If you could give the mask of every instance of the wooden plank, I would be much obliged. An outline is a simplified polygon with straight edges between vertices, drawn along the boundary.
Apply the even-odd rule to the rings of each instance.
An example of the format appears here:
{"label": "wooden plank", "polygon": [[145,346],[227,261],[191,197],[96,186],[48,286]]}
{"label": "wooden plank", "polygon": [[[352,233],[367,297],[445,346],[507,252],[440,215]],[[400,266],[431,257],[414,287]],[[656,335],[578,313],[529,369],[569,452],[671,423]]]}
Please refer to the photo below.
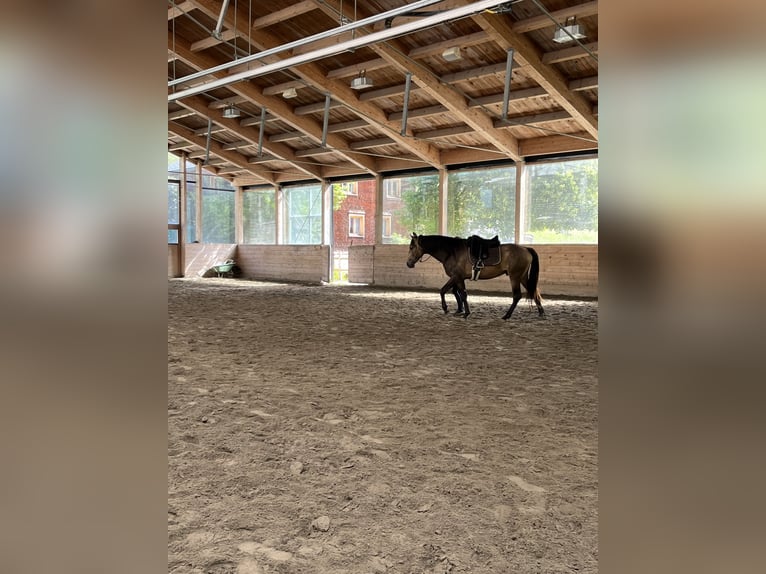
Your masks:
{"label": "wooden plank", "polygon": [[211,36],[195,42],[191,44],[191,51],[196,52],[201,51],[220,44],[225,41],[232,41],[237,35],[236,31],[232,30],[225,30],[221,32],[221,40]]}
{"label": "wooden plank", "polygon": [[557,22],[564,23],[568,17],[579,17],[590,16],[598,13],[598,1],[591,1],[555,11],[550,13],[553,18],[553,20],[546,14],[529,18],[515,22],[512,26],[513,31],[519,33],[526,33],[531,31],[555,26]]}
{"label": "wooden plank", "polygon": [[598,142],[595,142],[590,134],[583,132],[578,132],[566,136],[562,135],[544,136],[536,138],[531,138],[520,141],[520,148],[522,156],[532,156],[571,151],[598,150]]}
{"label": "wooden plank", "polygon": [[598,76],[592,76],[583,78],[570,81],[568,85],[570,90],[577,91],[598,88]]}
{"label": "wooden plank", "polygon": [[592,42],[594,43],[584,44],[584,47],[578,46],[563,49],[545,53],[542,57],[542,63],[548,65],[581,58],[586,57],[590,57],[588,50],[594,54],[598,53],[598,42]]}
{"label": "wooden plank", "polygon": [[262,17],[254,19],[251,28],[256,30],[270,26],[295,17],[302,14],[309,12],[317,8],[316,3],[312,0],[305,0],[294,5],[282,9]]}
{"label": "wooden plank", "polygon": [[409,57],[415,59],[426,57],[435,54],[439,54],[449,48],[458,46],[462,48],[492,41],[486,32],[482,31],[475,33],[444,41],[412,49],[408,54]]}
{"label": "wooden plank", "polygon": [[391,138],[383,137],[381,138],[364,140],[355,142],[349,142],[349,148],[353,150],[358,150],[381,146],[394,144],[395,142]]}
{"label": "wooden plank", "polygon": [[264,96],[281,95],[285,91],[292,88],[305,88],[306,86],[305,82],[298,80],[293,80],[264,88],[262,92]]}
{"label": "wooden plank", "polygon": [[363,71],[372,71],[378,69],[384,68],[388,66],[387,62],[382,58],[379,58],[370,60],[330,71],[326,74],[328,79],[338,79],[357,75]]}

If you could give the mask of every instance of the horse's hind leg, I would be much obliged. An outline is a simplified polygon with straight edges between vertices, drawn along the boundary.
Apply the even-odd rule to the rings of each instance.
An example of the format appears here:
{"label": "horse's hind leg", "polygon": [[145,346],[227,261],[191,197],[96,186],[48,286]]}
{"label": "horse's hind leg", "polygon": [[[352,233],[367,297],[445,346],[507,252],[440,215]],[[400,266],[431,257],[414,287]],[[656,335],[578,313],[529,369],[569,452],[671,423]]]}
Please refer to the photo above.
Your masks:
{"label": "horse's hind leg", "polygon": [[463,314],[464,312],[464,302],[458,287],[455,284],[452,289],[457,303],[457,309],[455,312],[456,315]]}
{"label": "horse's hind leg", "polygon": [[510,318],[514,310],[522,297],[521,287],[520,283],[516,282],[512,282],[512,289],[513,299],[512,303],[510,307],[506,313],[501,319],[506,320]]}
{"label": "horse's hind leg", "polygon": [[470,315],[470,310],[467,299],[467,292],[464,281],[455,281],[457,293],[462,300],[462,306],[464,310],[463,316],[466,318]]}
{"label": "horse's hind leg", "polygon": [[448,307],[445,299],[445,295],[447,291],[452,290],[455,295],[458,302],[458,306],[461,307],[461,300],[457,297],[456,288],[452,279],[451,279],[441,288],[440,292],[441,304],[444,314],[448,313]]}

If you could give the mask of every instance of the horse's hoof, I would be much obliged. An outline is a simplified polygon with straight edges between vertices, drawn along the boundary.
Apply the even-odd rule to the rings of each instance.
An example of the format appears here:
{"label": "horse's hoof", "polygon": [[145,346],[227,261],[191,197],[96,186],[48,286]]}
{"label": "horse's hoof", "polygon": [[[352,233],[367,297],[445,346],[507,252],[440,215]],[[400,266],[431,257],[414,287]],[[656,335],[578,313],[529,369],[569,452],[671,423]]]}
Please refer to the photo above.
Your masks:
{"label": "horse's hoof", "polygon": [[470,312],[465,312],[467,313],[464,313],[463,317],[467,319],[470,314]]}
{"label": "horse's hoof", "polygon": [[502,319],[507,321],[510,317],[510,315],[504,315],[502,318]]}

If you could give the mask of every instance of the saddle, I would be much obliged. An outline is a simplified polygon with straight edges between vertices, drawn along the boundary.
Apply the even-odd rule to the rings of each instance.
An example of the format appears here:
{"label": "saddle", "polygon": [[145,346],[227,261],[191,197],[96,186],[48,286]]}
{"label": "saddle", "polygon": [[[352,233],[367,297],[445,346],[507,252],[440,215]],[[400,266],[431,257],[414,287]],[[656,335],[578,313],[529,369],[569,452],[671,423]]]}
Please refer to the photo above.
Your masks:
{"label": "saddle", "polygon": [[485,239],[477,235],[473,235],[467,238],[470,259],[473,269],[472,280],[478,280],[481,269],[486,265],[496,265],[501,262],[500,241],[497,235],[489,239]]}

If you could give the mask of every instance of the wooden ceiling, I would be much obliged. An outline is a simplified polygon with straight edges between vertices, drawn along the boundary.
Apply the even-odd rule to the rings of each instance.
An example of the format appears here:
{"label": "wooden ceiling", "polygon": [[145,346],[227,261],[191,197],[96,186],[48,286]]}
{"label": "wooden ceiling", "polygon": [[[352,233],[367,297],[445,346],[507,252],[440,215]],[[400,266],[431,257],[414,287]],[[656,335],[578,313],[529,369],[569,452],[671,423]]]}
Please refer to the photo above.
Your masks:
{"label": "wooden ceiling", "polygon": [[[446,0],[350,31],[339,27],[414,3],[391,0],[364,2],[329,0],[229,0],[218,39],[214,35],[224,0],[169,0],[168,5],[168,150],[204,160],[207,168],[242,185],[324,179],[498,160],[522,160],[533,156],[598,149],[598,33],[597,0],[519,0],[431,26],[422,27],[432,16],[477,2]],[[330,47],[407,24],[417,27],[411,33],[338,52]],[[297,41],[293,48],[196,78],[186,76]],[[575,16],[586,37],[558,44],[552,40],[557,27]],[[284,67],[279,61],[320,50],[328,54],[299,65]],[[514,50],[507,116],[503,118],[507,60],[510,49]],[[349,83],[363,72],[375,85],[361,90],[352,90]],[[461,59],[449,62],[442,55],[445,49],[460,46]],[[226,78],[250,69],[255,76],[227,84]],[[241,111],[238,118],[225,118],[222,114],[229,103]],[[408,72],[410,81],[406,126],[403,121]],[[309,37],[333,30],[337,34],[311,42]],[[273,64],[275,71],[260,74],[258,67]],[[297,94],[290,99],[282,95],[292,87]]]}

